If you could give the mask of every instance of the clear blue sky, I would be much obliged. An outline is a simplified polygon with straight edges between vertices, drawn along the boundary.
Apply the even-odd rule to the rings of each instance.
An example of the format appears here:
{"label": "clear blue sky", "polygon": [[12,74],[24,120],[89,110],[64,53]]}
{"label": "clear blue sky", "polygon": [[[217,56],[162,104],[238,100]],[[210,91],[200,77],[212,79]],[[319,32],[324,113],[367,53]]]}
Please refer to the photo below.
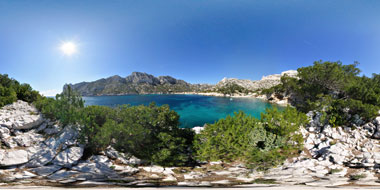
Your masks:
{"label": "clear blue sky", "polygon": [[[358,61],[364,74],[380,73],[380,1],[357,1],[343,0],[329,1],[291,0],[287,1],[255,0],[206,0],[202,1],[174,0],[150,1],[140,0],[68,1],[27,1],[1,0],[0,5],[0,73],[5,73],[22,82],[26,82],[39,91],[60,90],[65,83],[74,83],[93,80],[114,75],[126,76],[135,71],[146,72],[155,75],[169,75],[194,83],[215,83],[224,77],[231,77],[257,80],[264,75],[278,73],[287,70],[310,65],[317,60],[341,61],[346,64]],[[78,53],[70,57],[63,55],[59,48],[61,41],[75,41],[78,45]]]}

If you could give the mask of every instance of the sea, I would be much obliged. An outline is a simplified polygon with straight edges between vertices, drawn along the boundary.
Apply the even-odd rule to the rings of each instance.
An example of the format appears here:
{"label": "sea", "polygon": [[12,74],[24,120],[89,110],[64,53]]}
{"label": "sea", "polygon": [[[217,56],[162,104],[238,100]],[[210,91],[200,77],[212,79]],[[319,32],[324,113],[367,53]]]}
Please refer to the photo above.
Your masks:
{"label": "sea", "polygon": [[125,104],[134,105],[148,105],[152,102],[154,102],[158,105],[162,105],[166,104],[170,106],[170,108],[178,113],[180,117],[180,127],[187,128],[192,128],[198,126],[202,126],[207,123],[213,123],[222,118],[224,118],[228,115],[233,115],[235,112],[242,111],[254,117],[259,118],[261,113],[265,112],[266,108],[270,108],[276,106],[262,100],[254,98],[236,98],[224,97],[208,96],[183,94],[151,94],[149,95],[133,95],[111,96],[103,96],[83,97],[86,106],[91,105],[98,105],[114,107]]}

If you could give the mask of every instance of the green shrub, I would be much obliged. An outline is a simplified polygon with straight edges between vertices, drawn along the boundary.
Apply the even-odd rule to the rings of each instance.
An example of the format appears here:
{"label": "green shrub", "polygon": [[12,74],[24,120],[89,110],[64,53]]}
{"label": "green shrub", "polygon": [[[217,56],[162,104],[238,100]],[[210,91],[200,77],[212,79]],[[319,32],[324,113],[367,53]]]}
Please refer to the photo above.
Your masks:
{"label": "green shrub", "polygon": [[34,103],[37,109],[38,109],[47,117],[54,120],[59,120],[62,125],[73,124],[77,124],[81,117],[81,110],[84,106],[84,102],[80,96],[69,88],[61,94],[56,95],[55,99],[51,98],[41,97],[37,99]]}
{"label": "green shrub", "polygon": [[7,88],[0,85],[0,107],[4,106],[5,105],[10,104],[16,101],[17,101],[17,95],[15,91],[14,92],[13,88]]}
{"label": "green shrub", "polygon": [[183,129],[179,128],[179,115],[175,112],[169,109],[168,105],[157,107],[154,103],[149,106],[121,106],[116,108],[112,108],[104,106],[92,106],[84,107],[82,99],[68,87],[63,94],[57,95],[56,99],[44,97],[35,102],[36,107],[48,118],[59,120],[62,125],[75,124],[79,126],[81,143],[85,144],[85,156],[101,153],[107,147],[111,145],[121,152],[128,153],[152,163],[159,164],[165,166],[180,166],[188,164],[192,161],[191,152],[194,133],[189,129]]}
{"label": "green shrub", "polygon": [[215,123],[207,125],[205,129],[200,134],[196,135],[194,144],[197,158],[201,160],[212,161],[222,160],[229,161],[239,160],[247,163],[252,167],[259,169],[266,169],[281,163],[286,158],[290,156],[297,155],[302,148],[302,144],[303,140],[302,135],[297,132],[300,126],[305,125],[307,121],[305,114],[297,112],[294,108],[287,107],[284,111],[280,111],[275,108],[266,110],[267,113],[263,113],[260,120],[245,114],[242,112],[237,113],[233,116],[228,116],[224,119],[221,119]]}
{"label": "green shrub", "polygon": [[35,101],[40,97],[41,97],[38,91],[33,90],[29,84],[21,84],[17,81],[8,77],[9,76],[5,74],[3,75],[0,74],[0,107],[1,107],[5,105],[10,104],[18,100],[22,100],[30,103]]}
{"label": "green shrub", "polygon": [[350,180],[354,181],[357,180],[362,179],[367,177],[367,175],[365,174],[353,174],[355,175],[351,175],[349,176]]}
{"label": "green shrub", "polygon": [[338,173],[342,171],[343,171],[343,169],[339,169],[335,168],[336,169],[331,169],[329,170],[329,174],[333,174]]}
{"label": "green shrub", "polygon": [[235,93],[243,93],[248,94],[250,91],[247,89],[246,89],[239,85],[232,83],[234,84],[228,84],[224,86],[217,89],[217,92],[221,93],[225,95],[233,95]]}
{"label": "green shrub", "polygon": [[32,87],[28,84],[21,84],[16,88],[17,98],[17,99],[25,101],[31,103],[37,100],[40,96],[39,92],[32,89]]}
{"label": "green shrub", "polygon": [[298,68],[298,78],[291,78],[284,75],[281,79],[282,83],[274,87],[262,91],[263,94],[271,94],[276,93],[290,96],[292,103],[298,110],[305,112],[316,110],[326,114],[326,122],[334,126],[348,125],[352,122],[353,116],[357,114],[365,121],[369,121],[375,117],[380,107],[380,75],[374,74],[372,78],[358,76],[361,70],[357,68],[358,63],[348,65],[344,65],[340,62],[320,62],[315,62],[313,66]]}
{"label": "green shrub", "polygon": [[89,106],[82,109],[81,113],[81,117],[79,122],[81,127],[80,132],[80,138],[82,142],[85,146],[86,154],[90,154],[89,155],[98,153],[104,149],[111,144],[111,139],[113,131],[112,130],[116,128],[117,123],[114,120],[116,116],[114,109],[108,107],[102,106]]}
{"label": "green shrub", "polygon": [[254,180],[253,179],[252,183],[259,184],[278,184],[275,179],[270,179],[258,178]]}
{"label": "green shrub", "polygon": [[169,109],[169,106],[166,105],[158,107],[154,103],[148,106],[123,106],[118,108],[117,111],[118,124],[114,130],[118,132],[113,135],[116,140],[114,146],[117,150],[130,153],[138,157],[164,166],[183,165],[191,161],[189,149],[191,149],[193,137],[193,132],[189,129],[183,129],[179,128],[179,116],[176,112]]}

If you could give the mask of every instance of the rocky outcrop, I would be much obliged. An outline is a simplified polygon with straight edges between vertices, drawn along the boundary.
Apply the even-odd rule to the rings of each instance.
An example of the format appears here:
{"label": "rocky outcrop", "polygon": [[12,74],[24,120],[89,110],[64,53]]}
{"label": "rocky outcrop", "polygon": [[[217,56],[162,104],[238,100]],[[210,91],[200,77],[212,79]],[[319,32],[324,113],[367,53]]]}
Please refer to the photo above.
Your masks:
{"label": "rocky outcrop", "polygon": [[261,80],[254,81],[250,80],[239,79],[233,78],[224,78],[219,82],[215,85],[217,89],[231,84],[235,84],[240,86],[251,91],[255,91],[265,89],[267,89],[277,85],[281,83],[281,77],[285,75],[289,76],[290,77],[297,77],[298,72],[294,70],[290,70],[288,71],[283,72],[280,74],[276,74],[267,76],[263,76]]}
{"label": "rocky outcrop", "polygon": [[[116,75],[111,77],[91,82],[84,82],[76,84],[69,84],[72,88],[74,90],[78,92],[83,96],[115,95],[132,94],[154,94],[161,93],[168,94],[166,93],[189,92],[195,92],[203,90],[210,89],[213,85],[201,84],[191,84],[181,80],[168,76],[162,76],[156,77],[152,75],[145,73],[137,72],[133,72],[132,74],[124,78]],[[68,87],[65,85],[64,90]]]}
{"label": "rocky outcrop", "polygon": [[10,105],[4,106],[0,111],[0,125],[6,127],[11,130],[29,129],[33,127],[41,124],[43,120],[41,114],[40,115],[36,108],[29,106],[28,103],[22,101],[18,101]]}
{"label": "rocky outcrop", "polygon": [[[304,149],[300,156],[293,158],[288,158],[283,165],[271,169],[265,172],[252,171],[246,171],[246,173],[240,173],[239,176],[227,178],[225,182],[232,184],[238,180],[247,181],[256,181],[269,182],[286,185],[298,185],[335,187],[347,185],[358,186],[364,185],[380,187],[380,142],[376,134],[380,133],[380,116],[375,119],[371,122],[365,124],[359,117],[354,123],[356,127],[352,128],[343,126],[337,127],[332,127],[321,122],[322,114],[317,112],[309,112],[308,115],[310,122],[307,126],[301,128],[300,132],[304,138]],[[195,182],[190,180],[180,183],[186,186],[201,186],[201,180],[211,176],[209,173],[192,172],[188,179],[199,179]],[[226,167],[227,164],[219,162],[221,172],[230,176],[235,176],[229,172],[233,166]],[[199,133],[202,129],[201,127],[193,130]]]}
{"label": "rocky outcrop", "polygon": [[1,141],[3,146],[0,150],[0,167],[38,167],[43,166],[49,163],[64,167],[69,167],[80,159],[83,153],[83,148],[77,141],[77,131],[71,125],[60,130],[56,123],[45,120],[35,107],[32,106],[25,102],[19,101],[4,107],[0,110],[0,122],[1,120],[0,133]]}
{"label": "rocky outcrop", "polygon": [[329,125],[324,125],[321,121],[321,114],[317,112],[309,112],[310,124],[300,131],[304,138],[304,150],[300,156],[296,158],[287,160],[284,165],[270,170],[263,178],[268,179],[278,179],[287,184],[304,184],[312,186],[335,186],[351,184],[352,185],[361,185],[380,186],[379,180],[380,174],[380,140],[372,138],[380,129],[379,117],[372,122],[354,128],[342,126],[340,127],[332,127]]}
{"label": "rocky outcrop", "polygon": [[23,164],[29,161],[29,160],[35,152],[36,148],[38,148],[38,143],[42,141],[43,139],[42,135],[35,132],[34,128],[42,123],[43,119],[41,114],[39,114],[38,110],[32,106],[30,106],[25,102],[19,101],[10,105],[4,106],[0,111],[0,136],[2,147],[0,150],[0,167],[6,167]]}
{"label": "rocky outcrop", "polygon": [[36,108],[25,102],[19,101],[0,109],[0,138],[1,142],[0,151],[0,181],[8,182],[4,185],[10,184],[25,183],[45,185],[70,184],[76,184],[85,186],[104,183],[108,185],[117,184],[112,181],[118,181],[118,183],[130,183],[136,180],[130,176],[140,171],[136,166],[143,162],[135,157],[121,153],[110,147],[101,155],[94,155],[88,158],[83,158],[84,151],[84,147],[79,141],[79,135],[77,126],[61,126],[57,123],[43,118]]}

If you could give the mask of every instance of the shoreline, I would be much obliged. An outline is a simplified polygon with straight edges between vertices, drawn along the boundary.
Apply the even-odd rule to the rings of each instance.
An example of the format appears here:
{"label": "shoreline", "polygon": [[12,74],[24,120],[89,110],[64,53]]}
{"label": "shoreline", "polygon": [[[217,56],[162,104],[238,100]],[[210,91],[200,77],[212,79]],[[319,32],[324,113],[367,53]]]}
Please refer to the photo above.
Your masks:
{"label": "shoreline", "polygon": [[254,98],[259,99],[263,101],[278,105],[279,106],[291,106],[287,99],[281,100],[276,99],[270,100],[264,95],[257,95],[256,93],[250,94],[245,95],[241,94],[225,95],[221,93],[213,92],[180,92],[171,94],[180,94],[187,95],[185,94],[191,95],[195,95],[210,96],[221,97],[240,98]]}
{"label": "shoreline", "polygon": [[208,96],[232,98],[252,98],[259,99],[266,102],[278,105],[279,106],[291,106],[288,100],[287,99],[281,100],[275,99],[277,98],[272,98],[272,100],[270,100],[264,95],[259,95],[255,93],[251,94],[231,94],[233,95],[219,93],[215,92],[175,92],[171,93],[161,93],[133,94],[109,94],[90,96],[81,96],[84,97],[91,97],[110,96],[119,96],[138,95],[195,95]]}

